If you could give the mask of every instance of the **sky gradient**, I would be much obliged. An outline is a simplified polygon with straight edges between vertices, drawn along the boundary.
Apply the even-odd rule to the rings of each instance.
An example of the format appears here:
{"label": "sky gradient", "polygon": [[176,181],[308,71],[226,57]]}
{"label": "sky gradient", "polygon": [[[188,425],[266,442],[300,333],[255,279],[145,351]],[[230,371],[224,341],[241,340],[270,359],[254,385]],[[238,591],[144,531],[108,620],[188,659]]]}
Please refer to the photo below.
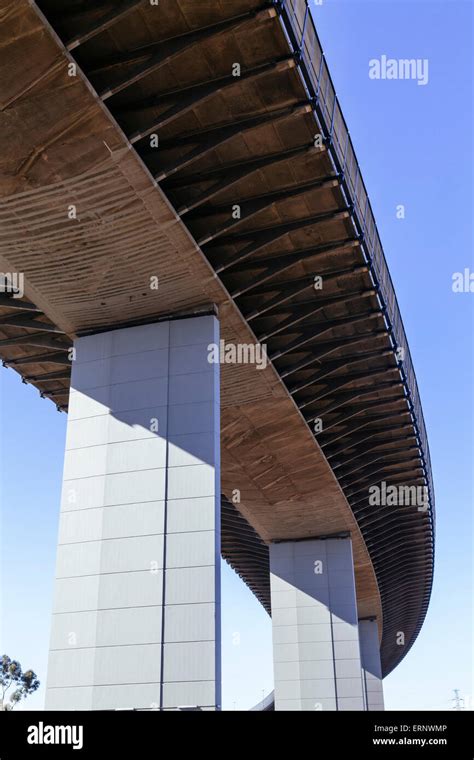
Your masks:
{"label": "sky gradient", "polygon": [[[437,509],[437,544],[434,590],[426,621],[415,645],[400,666],[384,682],[386,709],[450,709],[456,687],[472,710],[472,553],[473,293],[453,293],[452,276],[468,267],[474,272],[472,213],[472,7],[472,2],[417,0],[405,2],[327,0],[313,8],[318,32],[364,176],[398,298],[418,380],[431,450]],[[38,673],[43,685],[23,706],[41,709],[44,698],[66,419],[12,370],[0,369],[0,478],[2,513],[1,614],[1,649]],[[222,597],[223,705],[225,709],[248,709],[272,689],[271,620],[238,577],[223,563]],[[374,80],[369,77],[369,60],[382,57],[428,59],[429,78],[425,87],[412,80]],[[396,218],[397,205],[405,206],[405,219]]]}

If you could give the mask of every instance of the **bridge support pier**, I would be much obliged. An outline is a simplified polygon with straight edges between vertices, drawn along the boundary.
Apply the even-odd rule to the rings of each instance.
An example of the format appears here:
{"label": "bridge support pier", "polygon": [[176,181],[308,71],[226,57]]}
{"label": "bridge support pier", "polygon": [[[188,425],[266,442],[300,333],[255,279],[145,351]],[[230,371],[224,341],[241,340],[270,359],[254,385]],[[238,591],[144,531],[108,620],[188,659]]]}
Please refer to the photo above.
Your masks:
{"label": "bridge support pier", "polygon": [[90,710],[126,708],[147,709],[176,709],[183,706],[214,710],[220,708],[220,496],[219,364],[208,363],[208,344],[219,343],[218,319],[208,315],[126,328],[79,338],[75,343],[63,481],[53,616],[45,709]]}
{"label": "bridge support pier", "polygon": [[366,704],[366,709],[370,711],[384,711],[383,687],[377,620],[375,618],[359,620],[359,633],[361,653],[362,675]]}
{"label": "bridge support pier", "polygon": [[362,678],[351,538],[346,536],[273,543],[270,548],[271,593],[275,692],[275,710],[365,710],[365,705]]}

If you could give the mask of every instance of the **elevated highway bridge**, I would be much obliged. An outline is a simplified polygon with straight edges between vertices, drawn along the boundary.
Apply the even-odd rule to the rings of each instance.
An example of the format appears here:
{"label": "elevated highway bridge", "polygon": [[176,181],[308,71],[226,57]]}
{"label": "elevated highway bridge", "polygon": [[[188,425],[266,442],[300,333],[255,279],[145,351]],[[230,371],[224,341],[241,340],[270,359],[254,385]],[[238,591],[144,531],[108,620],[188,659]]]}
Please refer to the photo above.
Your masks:
{"label": "elevated highway bridge", "polygon": [[[134,363],[140,349],[172,351],[217,335],[228,344],[265,345],[269,361],[265,369],[251,364],[220,364],[204,398],[213,405],[214,453],[187,452],[216,473],[211,497],[223,504],[213,526],[216,547],[249,585],[270,614],[283,590],[279,581],[306,593],[287,563],[298,565],[303,546],[339,556],[335,572],[346,568],[341,545],[350,547],[357,619],[374,623],[380,656],[380,677],[393,670],[413,644],[424,620],[431,591],[434,549],[434,498],[428,443],[416,379],[399,309],[368,196],[308,4],[303,0],[158,0],[117,1],[0,0],[1,44],[0,269],[24,275],[24,293],[5,290],[0,296],[0,358],[69,417],[64,486],[78,478],[113,478],[123,470],[110,470],[110,439],[96,438],[108,465],[83,467],[70,452],[90,445],[75,439],[81,420],[109,414],[123,422],[127,414],[94,390],[150,378],[150,362],[143,361],[143,376],[113,375],[115,344]],[[56,671],[66,666],[70,654],[61,643],[52,645],[48,704],[53,708],[110,707],[114,681],[97,674],[84,684],[62,682]],[[162,709],[177,707],[170,682],[218,682],[218,664],[211,676],[171,675],[163,618],[166,605],[162,597],[157,645],[162,668],[154,681]],[[426,488],[426,508],[370,505],[369,486],[382,483]],[[119,571],[89,570],[69,554],[56,583]],[[321,694],[288,696],[277,677],[276,707],[306,707]],[[62,615],[101,614],[102,607],[66,608]],[[167,365],[168,397],[141,406],[170,406],[171,365]],[[176,403],[203,403],[188,387]],[[327,696],[329,709],[343,709],[335,678],[336,699]],[[97,528],[91,543],[105,544],[106,536]],[[212,602],[217,621],[219,600],[217,581]],[[203,373],[189,352],[189,371]],[[60,542],[59,553],[81,540]],[[117,504],[98,500],[94,511]],[[146,698],[138,690],[136,707],[143,708]],[[218,662],[218,628],[212,650]],[[202,704],[219,706],[218,687],[214,699]],[[91,413],[90,400],[104,407]],[[96,639],[87,646],[95,657]],[[157,331],[147,344],[151,324]],[[94,384],[87,371],[99,373]]]}

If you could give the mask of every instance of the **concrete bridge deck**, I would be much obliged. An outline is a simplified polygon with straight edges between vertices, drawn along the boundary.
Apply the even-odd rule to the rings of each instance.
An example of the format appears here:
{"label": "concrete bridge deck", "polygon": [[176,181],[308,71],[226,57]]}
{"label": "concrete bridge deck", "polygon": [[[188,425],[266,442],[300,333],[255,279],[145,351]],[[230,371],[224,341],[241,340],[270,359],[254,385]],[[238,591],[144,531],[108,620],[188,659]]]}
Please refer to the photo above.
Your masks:
{"label": "concrete bridge deck", "polygon": [[[391,671],[406,653],[420,631],[429,601],[433,569],[434,505],[428,446],[416,381],[398,307],[363,181],[306,3],[301,0],[283,2],[160,0],[158,7],[147,2],[75,2],[6,0],[0,1],[2,83],[0,129],[5,149],[0,157],[0,265],[3,272],[24,272],[25,297],[0,296],[0,357],[60,408],[67,411],[70,369],[68,350],[77,336],[170,317],[218,312],[222,337],[227,343],[266,344],[271,362],[264,370],[249,364],[221,366],[222,493],[230,500],[234,488],[242,493],[238,509],[263,542],[351,532],[359,618],[377,617],[384,675]],[[428,510],[368,506],[368,485],[382,481],[429,487]],[[226,555],[256,589],[255,572],[227,540]],[[406,646],[397,645],[396,632],[405,631]],[[159,277],[159,289],[149,289],[151,276]]]}

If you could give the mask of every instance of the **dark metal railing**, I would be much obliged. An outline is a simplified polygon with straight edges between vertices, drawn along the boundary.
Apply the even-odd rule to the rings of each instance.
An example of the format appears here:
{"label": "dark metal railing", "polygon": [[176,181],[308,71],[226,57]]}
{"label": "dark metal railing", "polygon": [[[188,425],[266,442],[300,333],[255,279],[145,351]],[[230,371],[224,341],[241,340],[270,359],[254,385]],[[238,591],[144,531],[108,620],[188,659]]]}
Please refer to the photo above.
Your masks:
{"label": "dark metal railing", "polygon": [[429,447],[417,382],[408,343],[389,270],[386,261],[374,216],[350,136],[323,53],[309,5],[309,0],[274,0],[287,37],[292,47],[306,86],[322,135],[337,170],[342,175],[342,185],[352,212],[353,219],[380,298],[395,352],[401,357],[398,362],[417,436],[429,495],[433,525],[435,512],[432,474]]}

